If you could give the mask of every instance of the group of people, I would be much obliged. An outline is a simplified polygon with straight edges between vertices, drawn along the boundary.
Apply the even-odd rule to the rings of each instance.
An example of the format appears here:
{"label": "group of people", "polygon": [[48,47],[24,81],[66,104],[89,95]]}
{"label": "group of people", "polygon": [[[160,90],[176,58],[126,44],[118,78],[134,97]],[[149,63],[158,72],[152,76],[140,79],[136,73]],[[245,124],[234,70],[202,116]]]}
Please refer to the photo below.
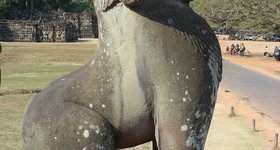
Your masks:
{"label": "group of people", "polygon": [[267,45],[264,50],[264,56],[267,57],[273,57],[278,61],[280,61],[280,47],[278,47],[276,46],[272,54],[271,54],[269,49]]}
{"label": "group of people", "polygon": [[[270,48],[269,50],[268,46],[265,46],[264,52],[264,56],[268,57],[272,56],[270,57],[274,56],[270,53]],[[274,52],[278,50],[280,47],[275,46]]]}
{"label": "group of people", "polygon": [[231,44],[231,46],[227,46],[226,51],[228,54],[233,55],[237,55],[244,56],[245,55],[245,51],[246,49],[243,43],[242,44],[238,45],[240,44],[233,45],[235,44]]}

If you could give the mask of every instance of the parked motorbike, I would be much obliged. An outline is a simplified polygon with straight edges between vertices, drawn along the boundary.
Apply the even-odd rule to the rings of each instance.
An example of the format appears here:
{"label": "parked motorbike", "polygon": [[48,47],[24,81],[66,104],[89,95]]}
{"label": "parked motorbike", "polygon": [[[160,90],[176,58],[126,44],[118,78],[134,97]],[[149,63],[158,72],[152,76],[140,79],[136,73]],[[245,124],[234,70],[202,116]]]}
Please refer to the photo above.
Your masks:
{"label": "parked motorbike", "polygon": [[274,50],[274,54],[273,55],[276,60],[276,61],[280,61],[280,49],[279,48]]}

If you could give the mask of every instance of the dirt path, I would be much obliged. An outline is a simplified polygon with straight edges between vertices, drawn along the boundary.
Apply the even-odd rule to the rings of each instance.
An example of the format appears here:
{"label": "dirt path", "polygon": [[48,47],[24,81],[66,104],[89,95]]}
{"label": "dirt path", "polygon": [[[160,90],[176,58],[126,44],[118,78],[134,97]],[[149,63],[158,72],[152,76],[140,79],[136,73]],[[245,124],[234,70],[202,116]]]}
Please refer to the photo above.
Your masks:
{"label": "dirt path", "polygon": [[[274,135],[276,133],[280,133],[280,125],[275,123],[275,121],[268,116],[265,115],[265,112],[261,112],[253,107],[242,95],[227,90],[220,86],[216,110],[213,120],[213,125],[216,122],[221,122],[226,117],[222,115],[229,114],[231,107],[234,107],[239,119],[240,123],[244,122],[244,126],[239,128],[239,130],[249,127],[252,129],[252,119],[255,119],[258,132],[253,134],[254,136],[258,135],[263,137],[263,141],[254,140],[250,142],[258,142],[254,144],[266,146],[264,149],[273,149]],[[231,56],[227,54],[223,54],[223,59],[229,60],[233,63],[238,64],[249,69],[255,70],[273,78],[280,79],[280,62],[275,61],[273,58],[266,58],[262,56],[263,48],[267,45],[271,48],[277,46],[275,45],[280,45],[280,43],[274,42],[267,42],[245,41],[235,41],[221,40],[220,43],[223,53],[227,45],[239,43],[243,43],[247,48],[251,50],[252,57]],[[229,138],[232,145],[236,139],[231,137],[240,136],[233,133],[234,129],[228,129],[228,137],[220,135],[224,133],[219,131],[225,126],[221,126],[218,128],[211,128],[209,135],[209,140],[212,141],[211,134],[214,134],[211,132],[220,132],[215,136],[222,136],[221,140]],[[242,144],[246,144],[246,140],[239,140],[240,143],[236,142],[235,146]],[[210,150],[213,143],[206,145],[206,149],[210,144]],[[247,146],[242,146],[237,149],[243,149]],[[246,134],[248,139],[252,133]],[[235,125],[234,126],[239,124],[231,122]],[[215,121],[215,118],[218,118],[220,119]],[[221,116],[218,117],[220,112]],[[217,148],[212,147],[216,150]],[[247,148],[250,149],[255,149],[253,148]],[[224,143],[220,145],[225,145]]]}

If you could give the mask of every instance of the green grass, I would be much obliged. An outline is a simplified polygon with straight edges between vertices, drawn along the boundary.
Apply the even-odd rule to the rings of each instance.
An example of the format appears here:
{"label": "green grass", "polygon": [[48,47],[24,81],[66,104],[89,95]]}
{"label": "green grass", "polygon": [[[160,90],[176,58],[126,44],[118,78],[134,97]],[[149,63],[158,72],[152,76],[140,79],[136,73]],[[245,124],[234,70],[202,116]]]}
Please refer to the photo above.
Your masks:
{"label": "green grass", "polygon": [[62,64],[48,63],[49,64],[43,63],[35,63],[37,64],[27,63],[29,64],[9,65],[3,65],[2,68],[2,84],[1,91],[3,92],[7,92],[22,89],[29,90],[36,89],[40,89],[44,87],[51,81],[61,76],[62,76],[71,71],[78,69],[81,65]]}
{"label": "green grass", "polygon": [[30,95],[9,95],[0,97],[0,126],[0,150],[14,150],[21,149],[22,138],[21,137],[21,131],[22,121],[24,109],[29,100],[31,99],[33,95],[28,94]]}
{"label": "green grass", "polygon": [[26,94],[14,93],[15,91],[26,90],[42,89],[48,85],[52,81],[77,69],[88,61],[94,53],[96,45],[96,42],[88,41],[90,42],[64,43],[31,43],[9,42],[3,42],[2,44],[4,52],[0,55],[0,59],[2,74],[2,84],[0,88],[0,95],[5,92],[5,96],[0,96],[0,150],[22,150],[21,146],[22,142],[21,133],[22,120],[24,111],[27,104],[34,95],[35,94]]}

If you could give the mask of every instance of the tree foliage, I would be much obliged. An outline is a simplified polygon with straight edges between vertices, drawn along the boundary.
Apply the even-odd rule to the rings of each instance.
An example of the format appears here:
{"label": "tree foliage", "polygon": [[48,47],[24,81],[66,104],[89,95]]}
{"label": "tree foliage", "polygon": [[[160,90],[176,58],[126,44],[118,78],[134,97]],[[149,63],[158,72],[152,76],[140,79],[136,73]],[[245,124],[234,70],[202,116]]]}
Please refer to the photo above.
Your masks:
{"label": "tree foliage", "polygon": [[80,12],[85,11],[94,12],[93,1],[91,0],[0,0],[0,13],[9,14],[15,14],[20,13],[27,14],[31,16],[35,12],[44,12],[48,11],[61,9],[67,12]]}
{"label": "tree foliage", "polygon": [[241,29],[254,29],[262,33],[267,32],[278,32],[280,29],[280,0],[213,0],[209,1],[201,0],[196,0],[191,3],[191,5],[195,11],[206,19],[210,24],[214,28],[226,28],[232,31],[235,31]]}

